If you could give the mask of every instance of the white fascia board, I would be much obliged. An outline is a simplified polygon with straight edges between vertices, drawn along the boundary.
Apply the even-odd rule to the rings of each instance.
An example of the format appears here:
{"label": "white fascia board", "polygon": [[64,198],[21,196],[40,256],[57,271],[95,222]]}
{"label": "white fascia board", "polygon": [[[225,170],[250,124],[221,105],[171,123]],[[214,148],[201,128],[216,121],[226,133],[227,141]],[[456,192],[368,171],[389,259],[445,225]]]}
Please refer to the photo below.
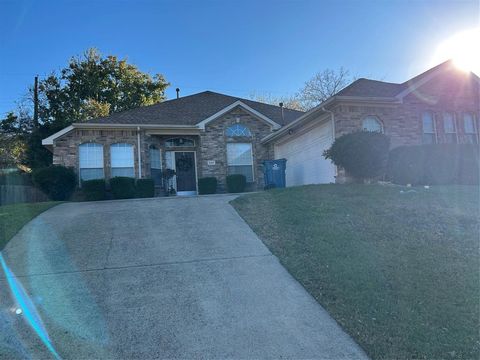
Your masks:
{"label": "white fascia board", "polygon": [[281,126],[277,123],[244,103],[239,100],[226,107],[209,117],[196,124],[200,129],[204,130],[206,124],[214,120],[227,113],[233,109],[238,106],[242,107],[245,110],[255,116],[267,123],[274,129],[279,129]]}
{"label": "white fascia board", "polygon": [[283,127],[278,131],[274,133],[268,135],[262,139],[261,138],[261,143],[266,143],[275,139],[275,138],[279,138],[286,134],[292,127],[298,126],[307,121],[313,116],[319,115],[324,112],[322,108],[334,101],[336,97],[334,96],[328,99],[310,110],[302,115],[294,121]]}
{"label": "white fascia board", "polygon": [[51,145],[53,145],[53,141],[59,137],[64,135],[69,132],[75,128],[73,125],[71,125],[61,130],[42,140],[42,145],[46,146]]}

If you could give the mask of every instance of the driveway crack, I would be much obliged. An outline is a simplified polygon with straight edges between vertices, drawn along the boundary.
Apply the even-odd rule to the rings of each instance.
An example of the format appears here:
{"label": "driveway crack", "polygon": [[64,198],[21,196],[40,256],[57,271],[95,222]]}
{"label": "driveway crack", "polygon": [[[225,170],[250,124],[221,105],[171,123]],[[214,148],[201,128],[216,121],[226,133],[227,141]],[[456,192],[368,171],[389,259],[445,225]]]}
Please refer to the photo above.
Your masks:
{"label": "driveway crack", "polygon": [[113,247],[113,240],[114,236],[112,235],[110,238],[110,239],[106,254],[105,261],[103,268],[104,270],[107,269],[107,266],[109,262],[109,259],[112,247]]}

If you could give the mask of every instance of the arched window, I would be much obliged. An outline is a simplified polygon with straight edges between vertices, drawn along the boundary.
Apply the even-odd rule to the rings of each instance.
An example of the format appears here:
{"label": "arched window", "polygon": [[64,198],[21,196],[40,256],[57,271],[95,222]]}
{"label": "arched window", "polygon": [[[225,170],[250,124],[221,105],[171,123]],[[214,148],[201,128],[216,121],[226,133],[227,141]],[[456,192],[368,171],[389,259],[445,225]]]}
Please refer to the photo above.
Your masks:
{"label": "arched window", "polygon": [[175,138],[172,138],[165,141],[165,147],[194,147],[195,145],[194,141],[191,139],[179,137]]}
{"label": "arched window", "polygon": [[162,180],[162,176],[161,169],[162,169],[161,156],[160,150],[155,146],[151,145],[149,149],[150,161],[151,178],[154,180],[155,185],[161,185]]}
{"label": "arched window", "polygon": [[111,177],[125,176],[126,177],[135,177],[134,166],[134,153],[132,144],[122,143],[117,143],[110,146],[111,164]]}
{"label": "arched window", "polygon": [[368,116],[366,117],[365,117],[362,123],[362,129],[365,131],[372,132],[376,132],[383,133],[383,127],[381,122],[374,116]]}
{"label": "arched window", "polygon": [[231,137],[251,137],[252,135],[249,129],[245,126],[241,124],[235,124],[227,128],[226,132],[226,136]]}
{"label": "arched window", "polygon": [[103,166],[104,168],[103,147],[101,144],[93,143],[85,143],[80,145],[79,146],[79,171],[81,180],[86,180],[99,179],[104,178],[104,173]]}

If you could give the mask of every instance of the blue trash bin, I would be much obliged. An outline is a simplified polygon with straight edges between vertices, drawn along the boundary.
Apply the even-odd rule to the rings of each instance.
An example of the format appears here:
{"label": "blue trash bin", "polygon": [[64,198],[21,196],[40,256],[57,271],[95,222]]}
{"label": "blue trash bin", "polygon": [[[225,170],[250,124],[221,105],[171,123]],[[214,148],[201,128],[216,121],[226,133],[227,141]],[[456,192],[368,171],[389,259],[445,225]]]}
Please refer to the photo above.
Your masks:
{"label": "blue trash bin", "polygon": [[285,159],[279,159],[275,160],[267,160],[263,162],[264,172],[264,177],[265,189],[274,188],[285,188],[286,184],[285,172],[286,168],[286,164],[287,160]]}

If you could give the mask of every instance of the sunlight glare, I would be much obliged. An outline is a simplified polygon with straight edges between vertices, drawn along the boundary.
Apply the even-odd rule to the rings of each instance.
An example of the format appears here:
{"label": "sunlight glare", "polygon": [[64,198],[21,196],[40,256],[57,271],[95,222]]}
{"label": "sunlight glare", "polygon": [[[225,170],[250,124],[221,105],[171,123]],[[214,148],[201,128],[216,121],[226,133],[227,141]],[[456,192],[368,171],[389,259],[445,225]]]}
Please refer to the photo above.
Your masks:
{"label": "sunlight glare", "polygon": [[480,76],[480,27],[471,30],[460,32],[449,38],[439,45],[436,51],[433,61],[436,65],[451,58],[456,67],[465,71],[471,71]]}

